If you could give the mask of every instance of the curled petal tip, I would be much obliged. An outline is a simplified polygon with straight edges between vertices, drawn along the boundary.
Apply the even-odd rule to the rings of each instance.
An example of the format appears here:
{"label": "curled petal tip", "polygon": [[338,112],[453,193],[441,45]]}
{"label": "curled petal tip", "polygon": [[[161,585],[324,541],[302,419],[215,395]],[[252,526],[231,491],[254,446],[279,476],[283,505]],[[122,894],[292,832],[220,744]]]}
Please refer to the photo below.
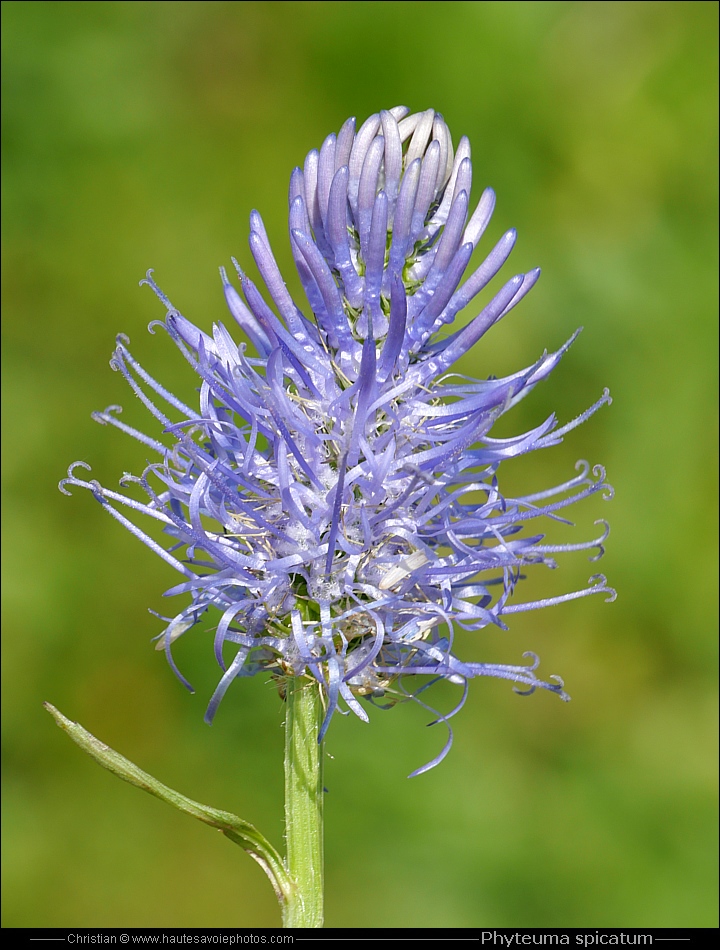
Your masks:
{"label": "curled petal tip", "polygon": [[82,468],[88,471],[91,471],[91,466],[87,463],[81,460],[79,460],[72,463],[68,468],[67,477],[61,480],[58,486],[60,491],[64,494],[70,496],[71,492],[64,487],[68,484],[77,486],[80,482],[75,475],[75,469]]}
{"label": "curled petal tip", "polygon": [[554,682],[556,688],[551,687],[552,691],[556,693],[563,702],[567,702],[571,701],[571,697],[564,691],[564,681],[562,677],[553,674],[548,679]]}
{"label": "curled petal tip", "polygon": [[536,691],[536,685],[531,685],[526,689],[522,689],[517,686],[513,687],[513,692],[520,696],[529,696],[533,695]]}
{"label": "curled petal tip", "polygon": [[123,410],[121,405],[110,405],[102,411],[96,411],[91,414],[92,419],[100,424],[105,425],[107,424],[109,417],[115,414],[121,414]]}
{"label": "curled petal tip", "polygon": [[617,592],[612,588],[607,585],[607,579],[605,575],[601,574],[590,576],[588,583],[589,587],[595,592],[600,593],[606,593],[609,595],[604,599],[608,603],[614,602],[617,597]]}
{"label": "curled petal tip", "polygon": [[610,533],[610,526],[608,522],[603,519],[599,519],[594,522],[597,525],[603,525],[604,530],[602,535],[594,541],[594,546],[597,547],[597,553],[588,556],[591,562],[597,562],[604,556],[605,552],[604,542],[608,537]]}

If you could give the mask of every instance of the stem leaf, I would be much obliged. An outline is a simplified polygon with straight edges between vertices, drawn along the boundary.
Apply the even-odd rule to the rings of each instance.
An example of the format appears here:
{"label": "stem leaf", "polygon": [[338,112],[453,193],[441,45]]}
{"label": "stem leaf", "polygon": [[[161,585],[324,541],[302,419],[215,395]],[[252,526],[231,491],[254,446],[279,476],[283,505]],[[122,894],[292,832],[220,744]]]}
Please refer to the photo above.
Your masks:
{"label": "stem leaf", "polygon": [[229,812],[215,809],[192,800],[160,782],[92,735],[79,724],[68,719],[49,703],[44,703],[44,707],[52,716],[57,724],[74,742],[97,762],[113,774],[202,822],[220,830],[227,838],[242,847],[265,871],[282,906],[293,894],[295,887],[278,852],[252,824]]}

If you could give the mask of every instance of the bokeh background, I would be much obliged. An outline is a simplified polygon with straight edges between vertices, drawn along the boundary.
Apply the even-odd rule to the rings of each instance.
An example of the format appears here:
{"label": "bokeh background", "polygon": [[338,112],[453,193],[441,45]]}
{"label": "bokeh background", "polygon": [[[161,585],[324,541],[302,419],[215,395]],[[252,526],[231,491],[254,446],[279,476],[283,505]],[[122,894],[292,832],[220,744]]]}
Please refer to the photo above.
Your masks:
{"label": "bokeh background", "polygon": [[[60,733],[40,705],[45,699],[165,782],[195,798],[239,813],[281,844],[283,706],[272,686],[258,679],[231,689],[211,729],[201,719],[217,675],[207,633],[179,644],[176,655],[198,692],[189,697],[150,644],[173,573],[80,492],[67,499],[55,487],[71,461],[83,458],[107,486],[145,463],[143,447],[91,421],[90,411],[121,402],[129,422],[142,420],[141,408],[107,365],[117,331],[128,333],[136,356],[170,388],[191,399],[195,380],[167,338],[145,332],[163,308],[137,281],[150,265],[176,306],[202,327],[226,318],[217,268],[235,254],[249,267],[247,214],[260,208],[285,273],[292,271],[284,221],[290,169],[346,119],[400,103],[442,111],[455,136],[472,140],[476,199],[487,184],[499,195],[486,249],[511,225],[520,230],[513,271],[541,264],[545,275],[530,297],[462,364],[466,372],[501,375],[526,365],[584,324],[585,330],[556,373],[502,422],[507,433],[536,424],[552,411],[569,420],[610,387],[615,400],[560,447],[506,468],[504,486],[532,491],[566,479],[578,457],[605,463],[617,497],[578,510],[578,541],[601,516],[613,522],[603,569],[620,594],[612,606],[597,597],[513,618],[508,634],[490,630],[465,641],[466,658],[514,663],[529,648],[542,655],[542,672],[563,674],[572,704],[546,694],[519,699],[504,682],[476,681],[456,725],[455,747],[441,767],[410,782],[405,775],[438,752],[445,736],[413,705],[371,713],[371,724],[336,717],[327,741],[327,925],[332,926],[711,926],[716,924],[715,788],[716,474],[716,4],[712,2],[3,2],[4,170],[3,200],[4,598],[4,926],[277,926],[280,915],[261,869],[227,840],[101,771]],[[529,578],[525,598],[583,587],[595,569],[580,552],[554,573]]]}

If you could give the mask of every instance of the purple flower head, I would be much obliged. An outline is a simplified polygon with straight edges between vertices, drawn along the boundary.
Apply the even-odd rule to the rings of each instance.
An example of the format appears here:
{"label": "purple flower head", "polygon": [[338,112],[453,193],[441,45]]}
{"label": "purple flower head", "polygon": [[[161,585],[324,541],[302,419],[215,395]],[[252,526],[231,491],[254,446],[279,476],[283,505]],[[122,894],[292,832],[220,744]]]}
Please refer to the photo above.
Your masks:
{"label": "purple flower head", "polygon": [[[235,262],[242,296],[220,268],[227,306],[256,355],[219,323],[208,336],[174,308],[148,272],[146,280],[168,310],[163,325],[200,380],[199,406],[191,408],[171,394],[136,362],[121,335],[112,362],[160,425],[164,442],[121,423],[114,406],[94,416],[143,442],[155,457],[140,477],[125,476],[120,485],[140,488],[142,500],[78,478],[76,462],[62,484],[87,487],[108,512],[179,572],[183,580],[166,594],[188,594],[191,602],[167,622],[156,643],[187,687],[172,657],[173,642],[192,628],[209,608],[219,613],[213,645],[222,676],[207,708],[208,723],[233,680],[267,670],[282,685],[286,677],[305,677],[321,683],[327,710],[321,736],[341,705],[367,720],[360,698],[387,703],[419,695],[441,678],[463,686],[462,699],[444,722],[462,706],[470,679],[483,675],[509,679],[523,695],[541,687],[567,699],[561,680],[536,678],[537,658],[517,666],[460,661],[452,652],[455,629],[478,631],[490,624],[505,629],[505,616],[601,592],[615,598],[602,575],[594,575],[585,589],[538,601],[514,603],[514,592],[528,565],[554,566],[553,554],[586,549],[601,557],[607,524],[596,538],[576,544],[546,545],[538,521],[563,519],[568,506],[598,492],[611,495],[602,467],[578,463],[576,476],[554,487],[513,499],[502,494],[496,477],[501,461],[553,445],[611,399],[607,391],[581,416],[559,427],[553,414],[537,428],[511,438],[492,438],[492,424],[552,371],[573,340],[512,376],[474,381],[449,372],[454,364],[537,283],[539,269],[511,277],[465,327],[441,338],[437,334],[497,275],[515,245],[516,231],[508,231],[476,269],[464,274],[494,210],[495,194],[488,188],[470,214],[471,164],[467,138],[455,150],[441,114],[396,108],[371,116],[357,131],[351,118],[290,176],[289,241],[309,307],[295,303],[283,281],[259,212],[250,214],[250,250],[267,292],[262,292]],[[160,522],[169,543],[161,545],[131,520],[138,513]],[[443,759],[453,739],[448,725],[449,741],[424,771]]]}

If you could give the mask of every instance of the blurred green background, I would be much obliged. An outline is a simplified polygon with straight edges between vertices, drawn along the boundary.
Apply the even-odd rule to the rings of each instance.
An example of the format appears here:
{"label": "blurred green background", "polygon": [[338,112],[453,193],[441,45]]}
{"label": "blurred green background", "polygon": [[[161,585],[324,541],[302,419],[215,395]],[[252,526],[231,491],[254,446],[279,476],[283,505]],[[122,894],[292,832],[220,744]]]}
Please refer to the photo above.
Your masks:
{"label": "blurred green background", "polygon": [[[193,376],[166,337],[145,332],[163,308],[138,280],[149,266],[176,306],[203,328],[226,317],[217,268],[235,254],[248,267],[247,214],[261,209],[284,272],[291,272],[285,221],[289,171],[346,119],[400,104],[442,110],[455,136],[472,140],[475,201],[486,184],[499,198],[486,249],[511,225],[521,236],[506,275],[541,264],[545,275],[528,299],[483,341],[462,369],[477,374],[513,372],[563,342],[579,324],[586,329],[554,375],[503,422],[505,433],[536,424],[554,409],[567,421],[610,387],[616,401],[555,449],[506,468],[505,488],[535,490],[567,479],[577,457],[605,463],[617,498],[578,510],[577,541],[603,516],[613,524],[603,569],[620,594],[612,607],[596,597],[512,619],[510,632],[485,631],[462,644],[466,658],[515,663],[528,648],[542,655],[541,673],[562,673],[574,702],[566,706],[547,693],[522,700],[502,681],[476,681],[455,726],[455,747],[442,766],[410,782],[405,775],[437,752],[445,736],[413,705],[371,713],[371,725],[337,716],[327,742],[327,925],[332,926],[711,926],[716,924],[715,588],[716,584],[716,4],[712,2],[77,2],[5,2],[3,9],[4,266],[3,382],[4,416],[4,926],[277,926],[279,913],[261,869],[224,838],[107,775],[62,736],[40,705],[45,699],[162,780],[199,800],[235,811],[281,843],[283,707],[273,687],[259,679],[232,688],[211,729],[201,719],[218,674],[206,634],[179,645],[176,655],[198,692],[189,697],[149,642],[174,574],[80,492],[67,499],[55,488],[71,460],[84,459],[107,486],[144,466],[143,446],[91,421],[90,411],[121,402],[129,421],[143,420],[141,408],[107,364],[117,331],[126,332],[145,367],[185,398],[193,398]],[[522,599],[583,587],[596,568],[581,553],[528,581]]]}

